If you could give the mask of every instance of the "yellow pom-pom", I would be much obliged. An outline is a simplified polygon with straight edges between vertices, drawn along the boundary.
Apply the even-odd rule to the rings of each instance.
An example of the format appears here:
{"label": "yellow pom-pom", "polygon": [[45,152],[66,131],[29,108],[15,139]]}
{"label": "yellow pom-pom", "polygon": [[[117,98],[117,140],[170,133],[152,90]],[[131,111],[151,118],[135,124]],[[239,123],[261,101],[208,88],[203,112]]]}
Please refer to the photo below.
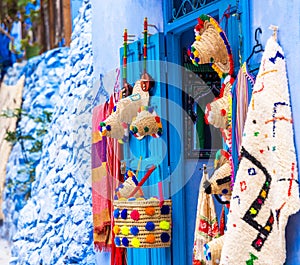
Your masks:
{"label": "yellow pom-pom", "polygon": [[130,170],[129,169],[127,173],[128,177],[132,177],[134,175],[132,171]]}
{"label": "yellow pom-pom", "polygon": [[169,230],[170,228],[170,223],[166,221],[161,221],[159,225],[159,227],[163,230]]}
{"label": "yellow pom-pom", "polygon": [[196,41],[200,41],[201,37],[200,35],[197,35],[195,38]]}
{"label": "yellow pom-pom", "polygon": [[151,206],[149,206],[145,208],[145,211],[146,215],[153,216],[155,213],[155,208]]}
{"label": "yellow pom-pom", "polygon": [[199,56],[199,54],[198,50],[195,50],[194,52],[194,56],[197,57]]}
{"label": "yellow pom-pom", "polygon": [[158,198],[154,197],[152,197],[148,200],[153,201],[158,201]]}
{"label": "yellow pom-pom", "polygon": [[118,235],[120,232],[120,227],[116,225],[113,227],[113,230],[114,234]]}
{"label": "yellow pom-pom", "polygon": [[139,239],[135,238],[133,238],[131,242],[132,246],[138,248],[139,248],[140,244],[140,243]]}
{"label": "yellow pom-pom", "polygon": [[122,226],[121,229],[121,233],[126,236],[129,234],[129,228],[126,226]]}
{"label": "yellow pom-pom", "polygon": [[148,243],[154,243],[155,241],[155,236],[153,234],[149,234],[148,236],[147,234],[146,241]]}

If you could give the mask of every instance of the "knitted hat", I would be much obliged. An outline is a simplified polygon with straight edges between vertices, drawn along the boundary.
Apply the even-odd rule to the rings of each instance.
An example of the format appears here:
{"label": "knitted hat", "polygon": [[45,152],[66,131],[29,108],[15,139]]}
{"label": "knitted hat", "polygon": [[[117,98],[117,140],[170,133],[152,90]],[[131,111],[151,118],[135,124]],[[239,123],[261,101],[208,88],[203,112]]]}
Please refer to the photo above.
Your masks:
{"label": "knitted hat", "polygon": [[230,210],[228,217],[227,228],[220,264],[227,265],[253,264],[257,265],[274,264],[284,264],[286,259],[285,230],[289,216],[297,212],[300,207],[298,176],[298,170],[294,142],[292,113],[286,70],[285,57],[282,49],[272,36],[267,42],[258,74],[254,87],[243,132],[241,158],[233,189]]}
{"label": "knitted hat", "polygon": [[195,33],[195,42],[193,43],[188,51],[188,54],[195,65],[211,63],[213,69],[217,72],[220,78],[225,77],[227,74],[232,75],[234,70],[234,68],[231,49],[226,35],[218,23],[215,19],[207,15],[202,14],[198,19],[198,23],[194,29]]}

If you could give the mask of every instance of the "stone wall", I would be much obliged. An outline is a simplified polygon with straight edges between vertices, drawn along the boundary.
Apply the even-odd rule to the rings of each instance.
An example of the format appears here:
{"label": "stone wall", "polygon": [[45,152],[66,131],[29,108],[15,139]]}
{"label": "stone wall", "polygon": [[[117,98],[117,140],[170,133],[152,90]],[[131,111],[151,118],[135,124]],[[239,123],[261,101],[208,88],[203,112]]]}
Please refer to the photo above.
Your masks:
{"label": "stone wall", "polygon": [[94,97],[94,93],[92,89],[94,81],[93,75],[91,41],[91,1],[85,0],[77,18],[74,22],[74,29],[70,51],[66,67],[62,74],[64,81],[60,87],[49,132],[44,139],[41,161],[36,168],[36,180],[33,184],[32,197],[21,211],[18,223],[18,230],[14,238],[12,253],[17,264],[56,264],[94,264],[95,255],[93,249],[91,202],[91,189],[89,179],[91,174],[90,169],[91,119],[92,104]]}

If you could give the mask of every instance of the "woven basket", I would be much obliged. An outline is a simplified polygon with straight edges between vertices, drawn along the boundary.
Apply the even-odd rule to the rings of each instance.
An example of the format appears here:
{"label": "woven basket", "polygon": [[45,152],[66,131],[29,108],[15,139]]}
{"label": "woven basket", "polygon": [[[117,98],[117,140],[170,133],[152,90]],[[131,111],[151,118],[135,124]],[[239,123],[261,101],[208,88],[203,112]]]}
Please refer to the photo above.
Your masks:
{"label": "woven basket", "polygon": [[[162,207],[160,207],[160,200],[147,199],[149,200],[136,200],[132,201],[126,200],[114,200],[114,226],[113,230],[115,237],[115,243],[117,247],[136,248],[156,248],[169,247],[171,243],[171,232],[172,200],[165,200]],[[154,230],[149,231],[153,226],[154,224]],[[138,230],[138,233],[133,233]]]}

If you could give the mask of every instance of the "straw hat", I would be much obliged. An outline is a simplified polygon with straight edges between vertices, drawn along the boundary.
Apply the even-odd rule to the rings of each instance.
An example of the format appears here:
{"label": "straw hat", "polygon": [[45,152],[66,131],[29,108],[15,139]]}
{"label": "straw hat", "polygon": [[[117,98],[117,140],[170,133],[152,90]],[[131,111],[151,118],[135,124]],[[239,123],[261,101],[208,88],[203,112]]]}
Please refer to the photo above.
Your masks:
{"label": "straw hat", "polygon": [[147,106],[149,102],[149,94],[147,91],[143,91],[142,87],[141,86],[141,82],[140,80],[135,83],[135,84],[133,88],[133,92],[131,96],[125,98],[120,100],[117,104],[117,112],[119,112],[119,120],[126,123],[131,123],[132,119],[136,116],[138,111],[141,106]]}
{"label": "straw hat", "polygon": [[141,106],[147,106],[149,102],[149,95],[148,91],[144,91],[141,86],[141,82],[140,80],[135,83],[135,85],[133,88],[132,95],[122,99],[118,102],[114,108],[114,111],[108,118],[101,122],[99,127],[100,133],[103,136],[119,139],[121,143],[128,141],[128,125],[137,114],[138,111]]}
{"label": "straw hat", "polygon": [[156,138],[161,136],[162,134],[162,125],[160,117],[158,116],[157,115],[153,108],[154,107],[142,106],[139,111],[136,118],[134,118],[130,126],[130,131],[133,135],[139,139],[146,135],[150,135]]}
{"label": "straw hat", "polygon": [[226,35],[218,23],[215,19],[207,15],[201,15],[198,19],[198,23],[194,29],[195,33],[195,42],[193,43],[188,51],[188,54],[195,65],[211,63],[213,69],[217,72],[220,78],[224,77],[228,74],[232,76],[234,69],[232,54],[231,49]]}
{"label": "straw hat", "polygon": [[214,100],[213,102],[209,103],[206,105],[205,114],[205,118],[206,122],[212,125],[217,128],[225,129],[227,128],[229,124],[228,119],[228,114],[230,111],[230,107],[231,98],[230,91],[232,86],[230,81],[225,83],[223,84],[225,84],[221,91],[220,96],[219,98]]}

